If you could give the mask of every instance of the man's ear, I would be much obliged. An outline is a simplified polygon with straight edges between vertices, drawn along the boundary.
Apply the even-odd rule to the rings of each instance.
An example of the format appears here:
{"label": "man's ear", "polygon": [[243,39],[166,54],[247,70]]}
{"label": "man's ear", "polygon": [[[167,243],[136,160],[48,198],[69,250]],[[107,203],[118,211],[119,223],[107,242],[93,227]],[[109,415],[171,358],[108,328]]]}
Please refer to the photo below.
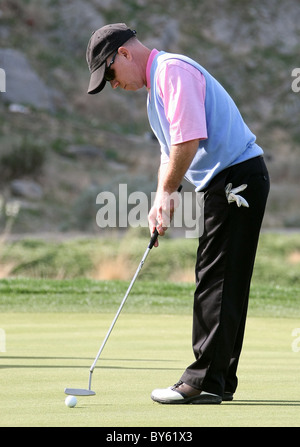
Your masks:
{"label": "man's ear", "polygon": [[122,47],[119,47],[118,51],[119,55],[123,56],[124,57],[130,61],[132,60],[132,55],[129,49],[125,47],[121,46]]}

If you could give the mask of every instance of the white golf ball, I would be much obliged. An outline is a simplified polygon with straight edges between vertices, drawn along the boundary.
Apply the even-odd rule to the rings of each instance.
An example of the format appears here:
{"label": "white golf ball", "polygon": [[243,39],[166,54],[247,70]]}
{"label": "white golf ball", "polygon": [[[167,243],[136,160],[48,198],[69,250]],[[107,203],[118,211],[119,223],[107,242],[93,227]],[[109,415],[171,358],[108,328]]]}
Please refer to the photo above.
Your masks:
{"label": "white golf ball", "polygon": [[77,400],[75,396],[70,396],[66,397],[65,401],[65,405],[68,407],[72,408],[76,406],[77,402]]}

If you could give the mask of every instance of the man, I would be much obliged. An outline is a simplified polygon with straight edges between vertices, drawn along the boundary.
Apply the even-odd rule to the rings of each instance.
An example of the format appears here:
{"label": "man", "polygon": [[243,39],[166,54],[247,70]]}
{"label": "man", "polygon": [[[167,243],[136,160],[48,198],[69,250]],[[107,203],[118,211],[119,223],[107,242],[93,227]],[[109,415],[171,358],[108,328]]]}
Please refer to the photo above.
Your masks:
{"label": "man", "polygon": [[[234,102],[221,85],[198,63],[184,56],[151,50],[143,45],[136,37],[136,33],[124,24],[112,24],[99,29],[92,35],[87,48],[87,60],[91,74],[88,93],[93,94],[100,92],[108,81],[112,87],[135,91],[145,86],[148,91],[148,115],[150,124],[160,144],[161,158],[156,196],[148,217],[151,234],[156,229],[161,237],[169,226],[167,217],[172,218],[174,209],[167,198],[176,191],[184,177],[194,185],[196,193],[204,193],[204,230],[199,240],[196,264],[196,287],[194,297],[193,332],[193,347],[195,361],[187,367],[179,381],[173,386],[154,390],[151,395],[153,400],[165,404],[218,404],[225,400],[232,400],[237,386],[237,367],[242,347],[250,285],[257,245],[269,189],[269,177],[263,158],[263,151],[256,143],[256,138],[244,122]],[[242,195],[236,193],[243,191]]]}

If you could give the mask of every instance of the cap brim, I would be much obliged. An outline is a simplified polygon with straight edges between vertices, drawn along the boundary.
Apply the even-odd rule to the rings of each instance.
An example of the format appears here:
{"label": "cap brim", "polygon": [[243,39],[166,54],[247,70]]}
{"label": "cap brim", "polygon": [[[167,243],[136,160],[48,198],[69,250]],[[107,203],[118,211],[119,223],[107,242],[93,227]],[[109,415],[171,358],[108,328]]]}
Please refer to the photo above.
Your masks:
{"label": "cap brim", "polygon": [[90,94],[95,94],[101,92],[105,86],[106,82],[104,79],[105,69],[106,64],[104,63],[96,70],[92,73],[91,74],[89,86],[87,92]]}

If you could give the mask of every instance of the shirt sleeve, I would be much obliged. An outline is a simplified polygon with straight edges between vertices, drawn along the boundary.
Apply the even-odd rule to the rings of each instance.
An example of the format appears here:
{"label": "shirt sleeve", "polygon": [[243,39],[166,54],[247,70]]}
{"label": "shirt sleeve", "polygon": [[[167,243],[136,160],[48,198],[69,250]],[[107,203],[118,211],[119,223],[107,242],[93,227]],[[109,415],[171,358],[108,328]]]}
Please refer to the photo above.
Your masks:
{"label": "shirt sleeve", "polygon": [[207,139],[207,131],[205,109],[205,92],[206,88],[204,75],[197,69],[193,66],[183,61],[172,59],[165,62],[161,67],[158,73],[157,83],[158,91],[163,103],[166,117],[170,125],[170,130],[171,144],[177,144],[196,139]]}

